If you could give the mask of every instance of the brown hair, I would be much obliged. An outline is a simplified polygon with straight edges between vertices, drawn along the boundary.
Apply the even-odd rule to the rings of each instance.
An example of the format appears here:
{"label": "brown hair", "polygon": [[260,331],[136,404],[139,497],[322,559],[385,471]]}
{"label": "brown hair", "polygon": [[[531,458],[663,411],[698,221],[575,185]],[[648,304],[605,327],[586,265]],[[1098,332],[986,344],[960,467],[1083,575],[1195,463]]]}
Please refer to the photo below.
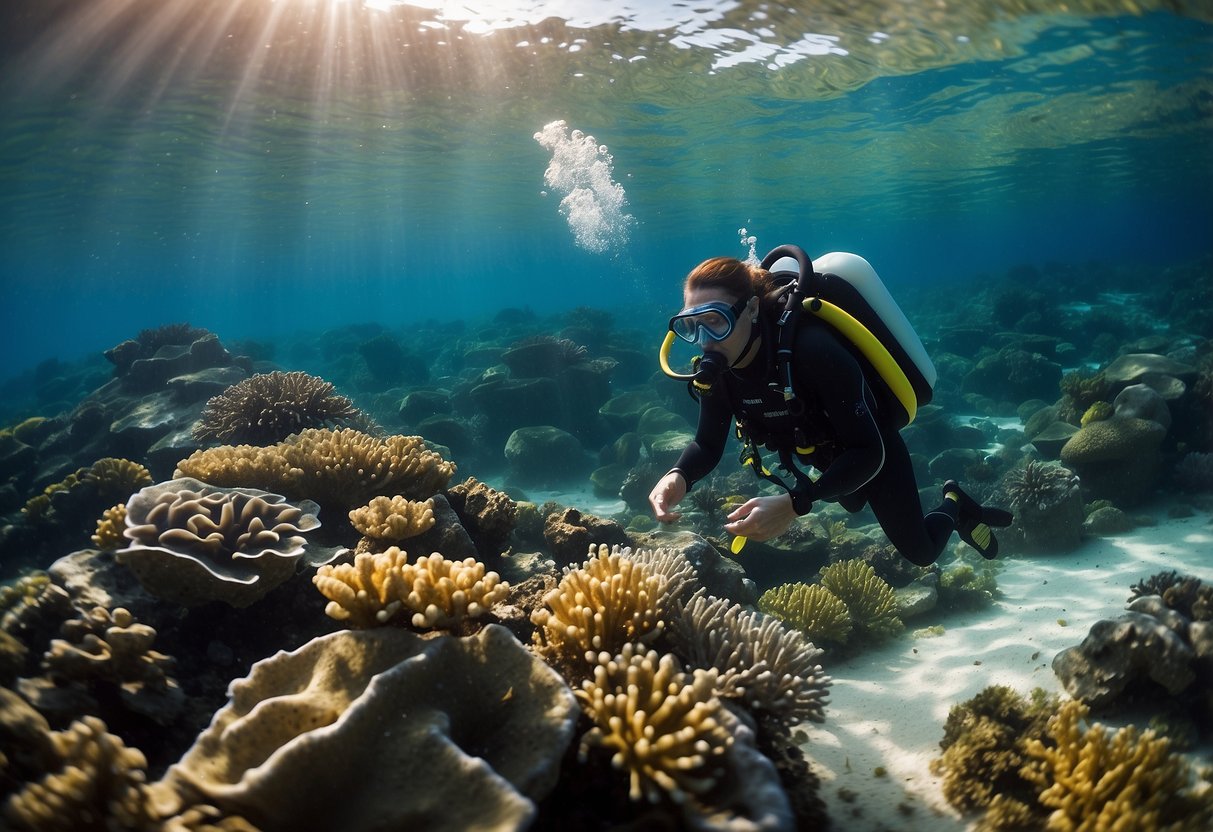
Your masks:
{"label": "brown hair", "polygon": [[763,306],[767,306],[768,294],[777,287],[768,271],[731,257],[715,257],[702,262],[689,273],[684,282],[684,291],[700,289],[716,289],[724,291],[736,301],[744,299],[756,294],[762,301]]}

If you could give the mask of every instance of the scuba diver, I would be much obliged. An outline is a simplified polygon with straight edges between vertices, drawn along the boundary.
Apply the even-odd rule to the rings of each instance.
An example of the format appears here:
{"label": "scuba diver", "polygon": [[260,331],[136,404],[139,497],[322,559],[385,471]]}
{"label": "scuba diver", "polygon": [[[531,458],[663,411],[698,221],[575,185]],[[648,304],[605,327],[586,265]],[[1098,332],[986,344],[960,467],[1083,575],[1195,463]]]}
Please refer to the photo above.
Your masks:
{"label": "scuba diver", "polygon": [[[944,484],[940,505],[923,515],[910,456],[899,432],[930,399],[936,372],[914,331],[866,259],[838,251],[811,261],[799,246],[779,246],[756,267],[728,256],[706,260],[691,271],[684,282],[684,308],[672,318],[660,355],[663,372],[686,382],[700,405],[696,434],[673,468],[658,481],[648,497],[656,520],[667,523],[680,519],[676,507],[692,487],[720,463],[733,420],[743,446],[742,459],[761,478],[781,486],[785,493],[751,498],[729,514],[725,529],[735,536],[732,548],[736,554],[748,539],[767,540],[782,534],[797,517],[807,515],[815,501],[834,501],[853,513],[869,505],[891,543],[907,560],[924,567],[937,560],[953,532],[989,560],[999,549],[991,528],[1010,525],[1011,513],[980,505],[951,480]],[[668,355],[676,337],[702,348],[689,375],[671,370]],[[781,468],[795,480],[790,485],[763,465],[759,445],[778,453]],[[808,464],[821,473],[815,480],[799,466]]]}

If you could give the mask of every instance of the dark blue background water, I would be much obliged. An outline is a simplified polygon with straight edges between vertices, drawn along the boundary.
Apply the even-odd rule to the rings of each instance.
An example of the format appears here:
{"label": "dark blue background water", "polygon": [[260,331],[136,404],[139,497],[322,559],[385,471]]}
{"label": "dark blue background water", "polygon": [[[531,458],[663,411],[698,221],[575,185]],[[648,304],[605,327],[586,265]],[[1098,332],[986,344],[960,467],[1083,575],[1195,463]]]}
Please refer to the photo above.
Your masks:
{"label": "dark blue background water", "polygon": [[[6,43],[0,141],[0,282],[0,377],[52,358],[96,353],[149,327],[184,320],[235,340],[370,321],[399,326],[432,318],[478,318],[507,305],[547,312],[585,305],[609,308],[653,326],[678,305],[678,281],[696,261],[716,254],[746,255],[736,229],[757,234],[759,254],[781,242],[799,242],[812,252],[840,249],[864,253],[892,287],[920,281],[981,281],[1021,263],[1124,261],[1142,264],[1142,274],[1213,253],[1213,25],[1197,19],[1155,12],[1145,16],[1035,16],[1008,26],[1006,54],[951,58],[915,72],[864,67],[873,77],[830,94],[815,80],[814,57],[788,68],[677,69],[686,52],[615,32],[612,48],[636,47],[646,61],[622,62],[584,94],[567,77],[582,66],[576,53],[544,70],[562,78],[546,96],[533,74],[515,98],[508,86],[393,99],[398,89],[360,102],[346,86],[339,97],[173,76],[160,59],[143,63],[124,86],[115,82],[127,43],[110,43],[89,62],[39,65],[25,43]],[[607,144],[634,223],[628,239],[600,254],[580,249],[542,176],[551,156],[531,135],[557,118]]]}

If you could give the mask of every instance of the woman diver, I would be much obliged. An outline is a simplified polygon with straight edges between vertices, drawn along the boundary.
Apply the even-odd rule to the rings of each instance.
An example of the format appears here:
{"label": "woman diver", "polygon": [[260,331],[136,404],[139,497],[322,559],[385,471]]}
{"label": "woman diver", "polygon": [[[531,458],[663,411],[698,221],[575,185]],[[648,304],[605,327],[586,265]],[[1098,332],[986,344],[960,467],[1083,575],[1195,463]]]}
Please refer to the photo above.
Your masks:
{"label": "woman diver", "polygon": [[[656,520],[673,523],[681,516],[675,509],[691,487],[720,463],[733,419],[745,447],[742,458],[761,477],[783,486],[785,493],[752,498],[731,512],[724,528],[735,536],[734,552],[749,538],[767,540],[782,534],[797,517],[808,514],[814,501],[836,501],[852,513],[869,504],[889,540],[906,559],[923,567],[937,560],[954,531],[987,559],[997,556],[997,541],[989,528],[1010,525],[1010,513],[980,505],[951,480],[944,484],[940,505],[923,515],[911,459],[899,432],[912,419],[918,405],[929,401],[935,373],[919,340],[865,259],[838,252],[818,258],[819,274],[801,248],[783,245],[770,253],[759,268],[726,256],[706,260],[690,272],[684,283],[684,308],[671,319],[661,357],[666,374],[690,381],[700,405],[696,435],[674,466],[654,487],[648,497]],[[703,349],[693,375],[681,375],[669,369],[668,352],[676,337]],[[796,478],[791,487],[763,467],[758,448],[761,444],[778,453],[784,470]],[[797,467],[797,462],[810,464],[821,473],[815,481]]]}

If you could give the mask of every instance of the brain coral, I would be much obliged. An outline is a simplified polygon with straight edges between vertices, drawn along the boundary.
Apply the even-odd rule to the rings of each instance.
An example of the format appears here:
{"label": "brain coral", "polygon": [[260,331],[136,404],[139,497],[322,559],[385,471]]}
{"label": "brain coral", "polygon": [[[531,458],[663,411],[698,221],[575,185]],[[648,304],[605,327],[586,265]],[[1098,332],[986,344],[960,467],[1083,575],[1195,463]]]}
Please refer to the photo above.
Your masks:
{"label": "brain coral", "polygon": [[674,623],[684,654],[693,665],[718,670],[716,691],[721,697],[742,699],[753,709],[771,714],[783,722],[792,723],[804,720],[823,722],[828,687],[832,681],[818,662],[822,654],[800,631],[787,627],[780,620],[707,595],[702,590],[693,596]]}
{"label": "brain coral", "polygon": [[535,804],[555,786],[562,756],[571,740],[578,712],[574,696],[564,681],[501,626],[490,625],[472,637],[423,637],[403,629],[343,630],[315,639],[292,653],[282,652],[254,664],[248,676],[231,683],[228,703],[163,780],[151,786],[165,815],[184,805],[209,804],[265,829],[328,829],[346,832],[405,829],[451,832],[473,829],[524,830],[536,816]]}
{"label": "brain coral", "polygon": [[395,435],[380,439],[354,430],[307,429],[267,448],[246,445],[224,446],[198,451],[178,464],[177,475],[191,476],[217,485],[274,488],[293,498],[312,498],[321,505],[350,509],[366,503],[375,496],[397,494],[412,500],[424,500],[446,487],[456,467],[426,448],[422,437]]}
{"label": "brain coral", "polygon": [[357,628],[373,627],[404,619],[417,628],[452,628],[461,625],[466,619],[480,617],[494,605],[508,598],[509,584],[501,581],[496,572],[486,572],[485,565],[471,558],[460,561],[448,561],[439,553],[420,558],[413,564],[407,563],[407,552],[391,546],[383,553],[358,553],[353,564],[327,565],[318,569],[313,581],[319,591],[330,600],[325,612],[331,617]]}
{"label": "brain coral", "polygon": [[791,583],[778,586],[764,592],[757,602],[760,611],[780,619],[802,632],[815,644],[829,643],[844,644],[850,636],[853,625],[846,606],[839,598],[820,584]]}
{"label": "brain coral", "polygon": [[574,662],[584,661],[588,652],[606,651],[613,654],[629,642],[649,643],[664,631],[668,578],[631,559],[617,546],[611,551],[604,545],[590,547],[591,557],[579,568],[567,568],[558,586],[546,594],[543,600],[545,607],[534,611],[530,619],[538,628],[535,634],[536,648],[546,656]]}
{"label": "brain coral", "polygon": [[271,444],[303,429],[366,424],[370,421],[347,397],[338,394],[331,383],[303,372],[275,372],[252,375],[229,387],[208,401],[193,431],[194,438],[199,441],[212,440],[228,443]]}
{"label": "brain coral", "polygon": [[129,567],[150,593],[186,606],[219,599],[235,607],[248,606],[291,577],[305,550],[304,534],[320,526],[317,505],[306,501],[294,506],[278,495],[252,489],[218,488],[186,477],[142,489],[127,502],[126,536],[131,544],[116,553],[118,561]]}
{"label": "brain coral", "polygon": [[626,643],[618,656],[603,652],[597,655],[592,678],[586,680],[575,694],[595,726],[583,737],[580,755],[584,760],[593,746],[611,749],[613,767],[627,771],[630,779],[629,797],[635,801],[645,799],[655,804],[667,796],[680,803],[714,787],[725,763],[724,756],[733,742],[733,734],[723,726],[723,707],[714,693],[716,670],[696,670],[689,674],[683,673],[675,657]]}

